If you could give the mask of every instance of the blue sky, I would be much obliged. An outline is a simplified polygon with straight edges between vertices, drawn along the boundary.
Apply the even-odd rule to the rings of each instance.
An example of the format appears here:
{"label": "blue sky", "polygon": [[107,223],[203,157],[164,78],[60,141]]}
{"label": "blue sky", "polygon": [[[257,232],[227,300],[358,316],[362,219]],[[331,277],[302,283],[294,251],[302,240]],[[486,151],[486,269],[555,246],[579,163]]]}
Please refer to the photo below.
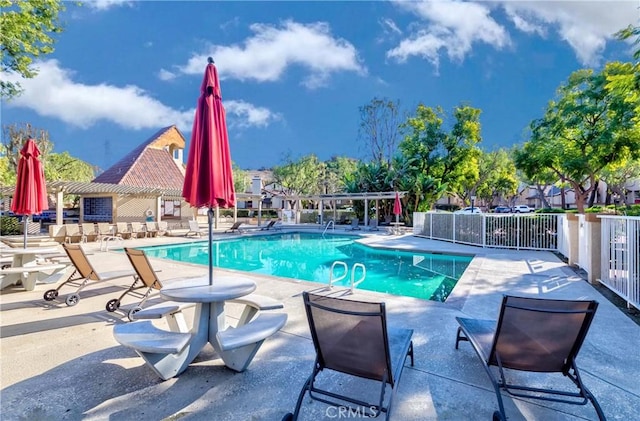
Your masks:
{"label": "blue sky", "polygon": [[387,1],[311,2],[117,1],[103,0],[85,2],[81,8],[69,3],[61,17],[66,30],[57,36],[55,52],[36,64],[40,71],[35,79],[21,80],[25,94],[2,104],[2,124],[25,123],[49,131],[57,153],[66,151],[104,170],[161,128],[175,123],[189,142],[193,116],[207,57],[213,56],[219,71],[233,161],[245,170],[282,164],[286,155],[295,158],[314,152],[323,161],[335,155],[364,159],[366,153],[358,139],[359,109],[375,97],[399,100],[403,111],[413,112],[418,104],[442,107],[450,115],[454,106],[464,103],[481,109],[482,147],[487,150],[523,143],[527,123],[540,116],[559,85],[574,71],[586,67],[598,69],[608,60],[631,61],[631,46],[615,40],[612,34],[630,24],[639,24],[640,1],[513,1],[469,2],[445,0],[425,2]]}

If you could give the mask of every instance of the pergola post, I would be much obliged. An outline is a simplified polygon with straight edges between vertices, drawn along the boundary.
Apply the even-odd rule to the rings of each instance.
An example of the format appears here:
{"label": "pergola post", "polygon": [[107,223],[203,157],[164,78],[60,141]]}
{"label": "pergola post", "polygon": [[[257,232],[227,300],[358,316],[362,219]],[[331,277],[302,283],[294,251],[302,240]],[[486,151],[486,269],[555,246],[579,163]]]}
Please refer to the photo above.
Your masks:
{"label": "pergola post", "polygon": [[367,226],[368,226],[368,210],[369,212],[368,200],[366,197],[364,200],[364,225]]}
{"label": "pergola post", "polygon": [[161,221],[161,210],[162,200],[162,196],[157,196],[156,198],[155,209],[156,221],[159,222]]}
{"label": "pergola post", "polygon": [[63,223],[63,192],[62,190],[58,190],[56,194],[56,225],[62,225]]}

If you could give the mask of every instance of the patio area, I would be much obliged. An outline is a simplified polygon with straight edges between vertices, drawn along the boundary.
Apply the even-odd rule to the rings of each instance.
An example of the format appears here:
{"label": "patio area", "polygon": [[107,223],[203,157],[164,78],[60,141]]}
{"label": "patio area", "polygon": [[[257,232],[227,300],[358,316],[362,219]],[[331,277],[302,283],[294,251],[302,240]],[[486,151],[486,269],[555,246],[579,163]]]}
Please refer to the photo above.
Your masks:
{"label": "patio area", "polygon": [[[278,420],[293,409],[300,389],[310,373],[315,356],[301,297],[302,291],[324,290],[321,285],[242,273],[257,282],[257,293],[282,301],[289,318],[284,328],[265,342],[246,372],[236,373],[224,367],[208,345],[192,365],[178,377],[162,382],[133,351],[119,345],[112,336],[113,325],[127,322],[123,312],[109,313],[104,308],[108,299],[117,297],[130,280],[94,283],[82,291],[80,303],[68,308],[62,301],[72,287],[62,289],[59,301],[45,302],[41,296],[49,286],[39,284],[33,292],[18,287],[2,290],[0,309],[1,418],[9,420],[99,420],[111,419],[174,420]],[[446,304],[357,290],[352,298],[387,302],[388,323],[414,329],[415,367],[405,367],[394,402],[392,420],[490,420],[498,405],[490,382],[471,345],[463,343],[455,350],[456,316],[496,319],[503,294],[572,299],[597,299],[600,305],[577,361],[586,385],[596,397],[609,420],[637,420],[640,409],[640,327],[551,252],[482,249],[409,236],[373,235],[364,240],[373,246],[470,254],[476,256]],[[594,407],[505,398],[508,420],[597,420]],[[129,269],[130,265],[122,251],[99,251],[99,243],[88,243],[86,249],[97,271]],[[170,278],[206,274],[205,267],[155,259],[149,259],[166,287]],[[332,420],[340,417],[336,409],[306,397],[300,420]],[[334,375],[326,378],[341,383],[345,389],[376,393],[376,387]],[[124,240],[127,247],[189,241],[179,237]],[[242,308],[233,304],[227,306],[228,318],[238,318]],[[122,311],[131,307],[138,301],[130,296],[123,301]],[[570,383],[561,378],[550,386]],[[216,274],[238,272],[217,270]]]}

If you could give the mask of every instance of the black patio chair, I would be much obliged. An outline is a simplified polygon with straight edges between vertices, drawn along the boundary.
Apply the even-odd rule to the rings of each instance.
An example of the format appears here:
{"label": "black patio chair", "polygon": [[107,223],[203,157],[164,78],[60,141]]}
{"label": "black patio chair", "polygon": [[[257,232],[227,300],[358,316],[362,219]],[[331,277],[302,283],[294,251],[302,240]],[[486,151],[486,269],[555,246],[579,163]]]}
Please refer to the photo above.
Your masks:
{"label": "black patio chair", "polygon": [[[497,321],[462,318],[456,318],[460,325],[457,331],[455,349],[461,340],[470,342],[478,355],[493,385],[498,400],[499,410],[494,412],[493,421],[503,421],[507,419],[500,390],[502,389],[512,396],[581,405],[591,402],[600,420],[606,419],[602,410],[595,398],[583,383],[575,361],[577,355],[582,345],[598,306],[597,301],[582,301],[560,300],[504,296]],[[512,383],[506,379],[505,369],[542,373],[561,373],[572,381],[578,388],[577,392],[566,390],[541,388]],[[494,371],[491,366],[497,367],[498,377]]]}
{"label": "black patio chair", "polygon": [[[391,328],[387,326],[385,304],[356,301],[318,295],[304,292],[303,298],[309,325],[316,353],[316,358],[312,373],[305,383],[299,395],[294,413],[286,414],[283,420],[297,420],[304,396],[308,390],[311,398],[327,404],[350,408],[355,411],[366,408],[368,416],[376,417],[384,412],[388,421],[392,404],[407,355],[410,359],[413,367],[413,345],[411,339],[414,330],[408,329]],[[325,369],[381,382],[378,403],[371,403],[316,387],[315,382],[320,373]],[[385,407],[385,394],[387,386],[391,386],[391,394]],[[348,404],[358,405],[356,409]]]}

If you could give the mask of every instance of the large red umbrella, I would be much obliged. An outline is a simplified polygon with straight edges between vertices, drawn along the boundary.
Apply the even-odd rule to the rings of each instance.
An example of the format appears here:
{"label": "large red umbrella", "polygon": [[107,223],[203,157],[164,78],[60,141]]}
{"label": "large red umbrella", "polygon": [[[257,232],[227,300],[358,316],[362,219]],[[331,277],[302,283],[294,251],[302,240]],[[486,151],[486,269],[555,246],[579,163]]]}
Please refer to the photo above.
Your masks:
{"label": "large red umbrella", "polygon": [[393,212],[396,217],[396,223],[399,223],[399,218],[402,212],[402,206],[398,192],[396,192],[394,204]]}
{"label": "large red umbrella", "polygon": [[35,142],[29,138],[25,143],[20,152],[21,156],[18,164],[16,188],[11,205],[11,211],[16,214],[23,215],[24,231],[24,247],[27,247],[27,230],[29,216],[35,214],[39,214],[44,210],[48,210],[48,202],[43,168],[39,159],[40,152]]}
{"label": "large red umbrella", "polygon": [[213,273],[212,238],[213,208],[218,207],[227,208],[235,206],[235,194],[229,146],[225,112],[222,102],[220,85],[216,67],[213,63],[213,59],[209,58],[202,82],[194,120],[182,194],[186,201],[195,207],[208,206],[209,242],[209,283],[212,283]]}

